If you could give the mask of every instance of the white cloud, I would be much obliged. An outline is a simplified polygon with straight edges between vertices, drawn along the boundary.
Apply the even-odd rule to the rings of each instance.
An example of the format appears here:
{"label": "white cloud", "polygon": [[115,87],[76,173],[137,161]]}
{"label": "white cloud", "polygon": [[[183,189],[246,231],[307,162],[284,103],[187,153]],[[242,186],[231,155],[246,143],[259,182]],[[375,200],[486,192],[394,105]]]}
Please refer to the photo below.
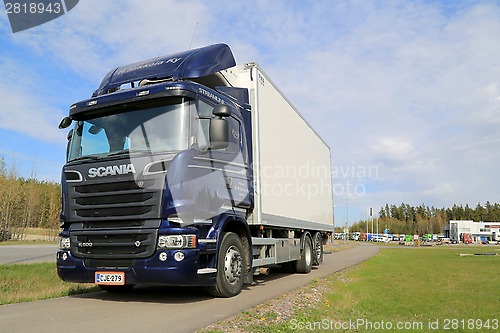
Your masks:
{"label": "white cloud", "polygon": [[[496,189],[500,186],[500,178],[495,176],[500,166],[500,159],[496,149],[500,140],[497,132],[500,125],[500,46],[500,6],[493,1],[459,3],[411,1],[325,1],[303,2],[277,1],[230,2],[217,0],[211,2],[170,0],[132,1],[106,1],[89,0],[80,2],[69,14],[31,31],[11,36],[13,41],[57,62],[96,87],[107,72],[118,65],[187,49],[190,45],[196,25],[193,47],[224,41],[231,46],[238,62],[257,61],[330,145],[335,165],[342,168],[352,165],[378,168],[377,177],[355,180],[366,186],[366,193],[350,199],[353,205],[366,207],[406,201],[415,204],[424,202],[437,206],[490,200],[500,202]],[[36,101],[29,83],[19,84],[13,96],[6,96],[5,88],[0,90],[10,107],[34,108]],[[17,129],[16,118],[0,110],[4,123]],[[32,116],[41,123],[48,121],[40,113]],[[42,112],[55,113],[49,104]],[[55,140],[54,134],[48,133],[49,140]]]}
{"label": "white cloud", "polygon": [[[133,1],[82,1],[69,13],[53,21],[30,30],[5,36],[19,49],[26,48],[27,58],[19,58],[12,54],[0,54],[0,66],[4,69],[0,78],[0,99],[2,103],[0,110],[0,128],[11,129],[43,141],[65,143],[65,134],[57,130],[57,124],[67,111],[67,107],[74,101],[63,94],[70,90],[88,89],[90,81],[93,89],[98,87],[99,81],[109,70],[120,65],[188,48],[197,22],[205,23],[206,16],[202,14],[205,6],[199,1],[149,1],[145,2]],[[54,78],[52,73],[46,73],[45,66],[59,68],[58,77]],[[90,97],[92,91],[86,90],[79,94],[80,98]],[[45,63],[28,63],[29,57]],[[67,74],[81,78],[68,81]],[[2,29],[7,28],[7,21],[2,19]],[[61,101],[65,101],[63,109],[59,108]],[[203,38],[203,30],[196,35]],[[44,75],[51,75],[51,83]],[[68,90],[69,81],[74,86]]]}
{"label": "white cloud", "polygon": [[[158,0],[152,1],[108,1],[86,0],[79,3],[77,7],[64,16],[27,32],[23,34],[13,35],[13,40],[29,46],[48,57],[56,59],[83,77],[95,81],[103,77],[108,71],[117,66],[161,55],[183,50],[189,48],[197,22],[203,26],[210,16],[204,15],[205,5],[200,1]],[[194,42],[206,38],[203,30],[197,30]]]}
{"label": "white cloud", "polygon": [[386,159],[398,161],[403,160],[408,160],[413,155],[415,151],[413,145],[409,141],[405,139],[387,138],[377,138],[370,146],[372,153],[378,156],[382,159]]}
{"label": "white cloud", "polygon": [[[49,103],[49,93],[43,84],[43,80],[13,60],[0,58],[0,66],[5,69],[0,77],[0,99],[1,103],[0,112],[0,128],[13,130],[24,133],[34,139],[49,142],[65,142],[65,135],[58,131],[55,125],[63,116],[63,111],[58,109]],[[25,74],[30,72],[29,77]]]}
{"label": "white cloud", "polygon": [[[354,164],[365,167],[378,166],[379,174],[376,179],[356,180],[367,186],[364,195],[349,197],[350,204],[359,208],[405,201],[414,204],[446,205],[492,201],[500,201],[496,189],[500,184],[495,172],[500,166],[499,155],[494,152],[499,140],[497,133],[500,118],[499,82],[500,70],[498,63],[500,47],[497,41],[500,34],[500,8],[492,3],[480,4],[450,12],[429,3],[391,3],[376,7],[359,3],[350,2],[346,5],[334,6],[333,10],[351,23],[336,31],[338,20],[330,24],[320,16],[315,18],[324,26],[301,30],[302,36],[296,39],[303,42],[304,36],[310,36],[311,41],[297,46],[302,52],[302,57],[285,57],[272,70],[274,79],[332,147],[334,163],[340,167]],[[322,45],[312,47],[318,39],[322,39]],[[345,198],[338,196],[337,201],[345,204]],[[340,183],[353,179],[335,179]]]}

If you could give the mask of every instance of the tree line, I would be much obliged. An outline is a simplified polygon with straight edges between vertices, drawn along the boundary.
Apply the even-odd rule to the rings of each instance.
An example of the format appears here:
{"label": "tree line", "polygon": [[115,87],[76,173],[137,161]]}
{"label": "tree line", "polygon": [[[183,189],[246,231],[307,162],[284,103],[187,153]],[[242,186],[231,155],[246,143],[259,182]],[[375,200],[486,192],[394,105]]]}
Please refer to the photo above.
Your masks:
{"label": "tree line", "polygon": [[[479,203],[474,209],[468,205],[454,205],[450,208],[440,208],[430,207],[423,204],[419,206],[413,206],[403,203],[398,206],[387,204],[379,210],[379,218],[374,218],[374,226],[378,221],[379,233],[388,228],[390,233],[399,234],[438,234],[443,233],[443,228],[448,224],[450,220],[467,220],[493,222],[500,221],[500,204],[497,203],[491,204],[488,200],[484,206]],[[372,232],[372,222],[361,220],[351,227],[352,231],[366,232],[368,226],[369,232]]]}
{"label": "tree line", "polygon": [[27,228],[43,228],[45,235],[52,240],[56,239],[59,227],[59,217],[61,194],[60,183],[41,181],[34,179],[34,177],[26,179],[18,176],[14,166],[7,169],[4,158],[0,156],[0,232],[4,233],[8,232],[13,240],[22,240],[26,238],[26,232]]}

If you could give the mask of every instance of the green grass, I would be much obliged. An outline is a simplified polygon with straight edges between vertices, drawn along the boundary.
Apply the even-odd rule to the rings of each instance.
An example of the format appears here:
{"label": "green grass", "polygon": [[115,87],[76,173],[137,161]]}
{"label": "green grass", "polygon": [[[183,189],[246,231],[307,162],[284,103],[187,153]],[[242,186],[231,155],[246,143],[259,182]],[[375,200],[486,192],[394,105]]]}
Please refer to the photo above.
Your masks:
{"label": "green grass", "polygon": [[[419,249],[385,249],[378,255],[350,272],[346,277],[348,282],[334,281],[332,292],[326,295],[326,299],[334,307],[333,314],[327,317],[345,321],[363,319],[373,322],[422,322],[425,328],[420,332],[431,331],[425,329],[430,321],[438,320],[443,323],[447,319],[479,319],[484,320],[498,318],[498,310],[500,306],[500,300],[496,286],[500,270],[500,257],[485,256],[459,257],[458,253],[472,253],[479,250],[471,249],[461,249],[451,250],[423,248]],[[324,315],[328,315],[327,309],[320,309]]]}
{"label": "green grass", "polygon": [[80,284],[68,283],[61,281],[57,275],[56,266],[52,263],[44,263],[40,264],[30,264],[0,265],[0,305],[5,304],[17,303],[65,296],[97,290],[95,286],[91,284]]}
{"label": "green grass", "polygon": [[[450,248],[396,248],[382,249],[378,255],[354,267],[315,282],[327,285],[329,291],[323,294],[323,298],[317,307],[298,313],[282,322],[248,327],[243,332],[392,332],[396,331],[415,332],[497,332],[500,328],[500,300],[498,286],[500,271],[500,256],[474,256],[460,257],[458,253],[499,252],[494,248]],[[490,329],[480,328],[480,323],[485,324],[489,319]]]}

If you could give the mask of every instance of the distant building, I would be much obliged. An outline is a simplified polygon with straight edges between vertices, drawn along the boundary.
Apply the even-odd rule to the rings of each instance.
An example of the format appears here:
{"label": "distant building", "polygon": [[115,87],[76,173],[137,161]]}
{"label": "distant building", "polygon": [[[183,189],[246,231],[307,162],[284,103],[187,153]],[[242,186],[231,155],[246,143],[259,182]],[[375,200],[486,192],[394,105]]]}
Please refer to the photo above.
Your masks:
{"label": "distant building", "polygon": [[450,220],[448,230],[444,231],[449,231],[449,235],[450,241],[455,242],[460,242],[463,240],[464,234],[470,235],[474,243],[481,243],[487,241],[500,242],[500,222],[475,222],[471,220]]}

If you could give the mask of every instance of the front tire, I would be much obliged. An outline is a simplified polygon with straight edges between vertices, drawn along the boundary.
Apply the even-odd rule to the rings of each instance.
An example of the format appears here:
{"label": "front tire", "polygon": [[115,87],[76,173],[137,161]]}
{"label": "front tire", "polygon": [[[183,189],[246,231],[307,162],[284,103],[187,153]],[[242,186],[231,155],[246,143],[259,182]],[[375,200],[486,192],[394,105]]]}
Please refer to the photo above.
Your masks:
{"label": "front tire", "polygon": [[217,263],[216,284],[217,285],[208,287],[208,292],[215,297],[222,297],[226,298],[238,295],[241,291],[243,286],[245,269],[246,265],[242,242],[239,236],[231,232],[223,234]]}

